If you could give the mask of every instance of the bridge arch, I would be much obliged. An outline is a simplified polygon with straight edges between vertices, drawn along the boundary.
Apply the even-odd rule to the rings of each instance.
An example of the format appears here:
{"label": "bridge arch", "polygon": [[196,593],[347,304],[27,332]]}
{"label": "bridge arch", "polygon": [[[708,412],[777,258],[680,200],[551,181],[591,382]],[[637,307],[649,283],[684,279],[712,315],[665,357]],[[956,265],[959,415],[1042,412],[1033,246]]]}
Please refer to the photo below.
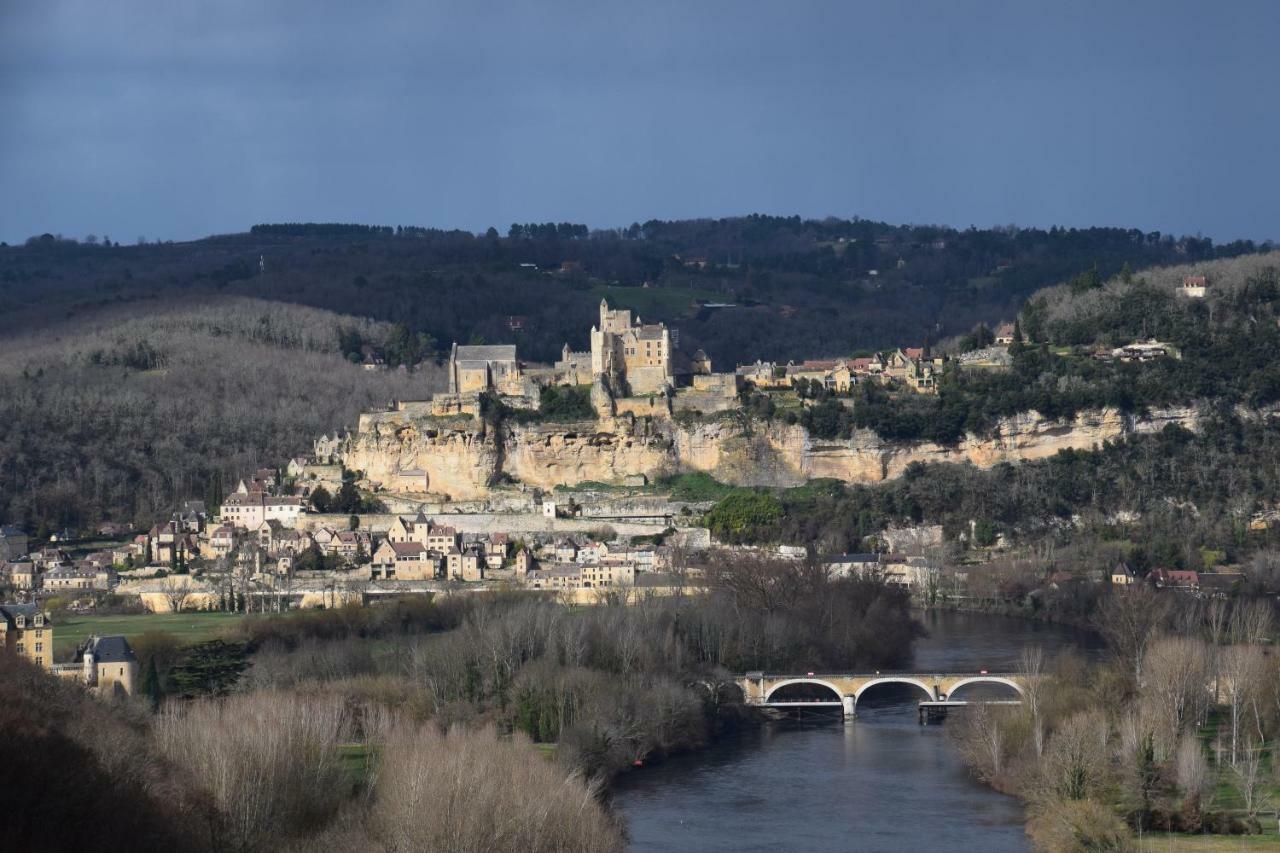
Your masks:
{"label": "bridge arch", "polygon": [[884,676],[869,680],[858,688],[854,696],[854,704],[855,708],[858,701],[869,689],[882,684],[902,684],[916,687],[924,693],[928,700],[936,700],[937,697],[933,689],[918,679],[904,676]]}
{"label": "bridge arch", "polygon": [[805,685],[815,685],[823,687],[833,692],[833,701],[843,701],[844,693],[830,682],[816,678],[805,677],[786,680],[773,685],[768,692],[764,699],[766,703],[774,701],[775,694],[785,687],[798,684]]}
{"label": "bridge arch", "polygon": [[1005,677],[989,676],[976,676],[963,679],[951,685],[946,697],[953,698],[956,691],[967,685],[974,684],[998,684],[1010,687],[1015,691],[1020,699],[1025,697],[1025,688],[1014,680]]}

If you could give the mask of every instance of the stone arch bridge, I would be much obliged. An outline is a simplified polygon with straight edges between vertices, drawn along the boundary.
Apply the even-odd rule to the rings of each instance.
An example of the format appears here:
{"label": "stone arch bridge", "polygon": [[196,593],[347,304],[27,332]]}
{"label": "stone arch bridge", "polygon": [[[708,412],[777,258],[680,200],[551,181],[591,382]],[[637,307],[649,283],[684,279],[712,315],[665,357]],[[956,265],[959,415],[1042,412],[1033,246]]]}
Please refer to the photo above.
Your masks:
{"label": "stone arch bridge", "polygon": [[[751,671],[735,680],[743,692],[746,704],[757,707],[788,708],[842,708],[845,717],[854,718],[858,700],[867,690],[878,685],[895,684],[912,686],[922,692],[920,708],[943,708],[969,704],[965,699],[954,697],[955,692],[969,685],[980,684],[1002,685],[1011,688],[1019,698],[1011,700],[998,700],[995,704],[1019,704],[1028,687],[1029,677],[1020,673],[996,673],[982,671],[966,673],[880,672],[865,674],[829,674],[819,673],[791,674],[769,674]],[[784,689],[796,685],[809,686],[809,693],[824,698],[790,698]]]}

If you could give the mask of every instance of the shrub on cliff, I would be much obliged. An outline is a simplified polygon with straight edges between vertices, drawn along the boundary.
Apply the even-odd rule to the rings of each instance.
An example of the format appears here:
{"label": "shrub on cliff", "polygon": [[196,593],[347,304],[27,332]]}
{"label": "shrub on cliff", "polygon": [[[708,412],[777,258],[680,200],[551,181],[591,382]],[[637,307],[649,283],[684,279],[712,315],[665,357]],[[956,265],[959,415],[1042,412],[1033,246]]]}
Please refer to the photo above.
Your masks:
{"label": "shrub on cliff", "polygon": [[705,518],[706,525],[719,541],[733,543],[758,541],[768,536],[768,531],[783,517],[783,507],[778,498],[770,493],[744,490],[735,492],[726,497],[708,512]]}

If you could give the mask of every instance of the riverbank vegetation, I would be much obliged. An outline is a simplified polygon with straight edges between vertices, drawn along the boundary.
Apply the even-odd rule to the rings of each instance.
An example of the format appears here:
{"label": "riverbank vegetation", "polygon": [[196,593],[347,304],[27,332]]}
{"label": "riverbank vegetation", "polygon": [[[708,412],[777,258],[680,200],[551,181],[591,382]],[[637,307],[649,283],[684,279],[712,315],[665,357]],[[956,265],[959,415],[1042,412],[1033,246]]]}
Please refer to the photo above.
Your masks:
{"label": "riverbank vegetation", "polygon": [[[596,606],[568,608],[551,596],[493,594],[450,597],[437,602],[420,596],[377,606],[242,618],[219,639],[185,646],[157,631],[136,637],[142,685],[137,701],[103,706],[30,667],[15,684],[37,683],[45,698],[0,708],[0,775],[19,766],[33,789],[54,802],[71,764],[8,761],[26,745],[11,732],[46,731],[101,756],[88,764],[85,779],[110,786],[121,758],[112,751],[116,728],[124,726],[131,759],[177,793],[133,801],[130,820],[153,827],[155,845],[141,839],[132,849],[306,850],[334,846],[378,850],[608,851],[622,849],[622,831],[599,796],[609,779],[628,768],[702,746],[717,734],[750,721],[732,674],[750,669],[889,668],[907,661],[917,632],[905,593],[873,580],[835,579],[804,563],[739,556],[707,566],[708,593],[643,599],[633,590],[605,592]],[[125,721],[95,730],[76,728],[74,714],[44,714],[41,703],[73,702],[97,710],[86,721],[115,714]],[[0,667],[25,667],[3,655]],[[37,831],[20,822],[16,835]]]}
{"label": "riverbank vegetation", "polygon": [[1113,657],[1103,664],[1087,665],[1070,653],[1048,662],[1036,648],[1024,651],[1022,668],[1031,679],[1021,706],[974,706],[957,715],[950,730],[973,773],[981,780],[1029,803],[1028,830],[1038,848],[1055,851],[1131,849],[1134,836],[1149,833],[1235,834],[1277,831],[1274,821],[1280,766],[1274,743],[1280,731],[1280,661],[1267,641],[1274,627],[1270,602],[1177,600],[1140,586],[1113,591],[1100,602],[1094,624],[1107,640]]}

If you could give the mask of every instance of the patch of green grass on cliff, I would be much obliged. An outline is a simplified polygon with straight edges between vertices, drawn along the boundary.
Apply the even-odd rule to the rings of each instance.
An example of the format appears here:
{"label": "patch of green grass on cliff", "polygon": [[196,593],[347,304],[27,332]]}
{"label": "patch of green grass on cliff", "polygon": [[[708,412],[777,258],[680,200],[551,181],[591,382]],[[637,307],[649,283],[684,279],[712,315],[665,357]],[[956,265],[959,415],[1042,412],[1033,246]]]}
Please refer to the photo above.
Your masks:
{"label": "patch of green grass on cliff", "polygon": [[701,472],[694,472],[659,478],[655,484],[659,490],[667,492],[672,499],[690,501],[718,501],[737,491],[736,487],[719,482],[708,474]]}

